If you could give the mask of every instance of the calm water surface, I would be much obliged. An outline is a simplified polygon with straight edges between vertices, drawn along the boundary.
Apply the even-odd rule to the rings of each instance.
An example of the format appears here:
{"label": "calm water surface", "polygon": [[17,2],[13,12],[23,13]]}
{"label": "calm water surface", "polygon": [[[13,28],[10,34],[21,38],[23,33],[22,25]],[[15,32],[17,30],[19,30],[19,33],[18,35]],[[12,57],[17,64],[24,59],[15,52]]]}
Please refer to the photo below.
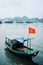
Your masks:
{"label": "calm water surface", "polygon": [[[34,23],[32,24],[0,24],[0,65],[43,65],[43,23]],[[38,49],[39,50],[39,54],[34,58],[30,61],[25,58],[22,58],[14,54],[8,50],[5,46],[5,37],[7,36],[11,36],[15,38],[20,37],[33,37],[34,39],[30,42],[32,42],[31,47],[34,49]],[[28,27],[34,27],[36,30],[36,34],[30,35],[28,33],[28,29],[27,31]],[[26,43],[25,44],[26,46]]]}

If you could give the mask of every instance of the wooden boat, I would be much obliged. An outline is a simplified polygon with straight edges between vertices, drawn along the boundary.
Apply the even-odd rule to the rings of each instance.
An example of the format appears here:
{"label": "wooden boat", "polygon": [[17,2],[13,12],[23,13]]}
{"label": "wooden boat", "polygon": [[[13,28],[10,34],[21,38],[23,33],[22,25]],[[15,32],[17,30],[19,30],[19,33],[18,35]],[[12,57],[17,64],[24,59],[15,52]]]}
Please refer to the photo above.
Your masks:
{"label": "wooden boat", "polygon": [[5,44],[7,48],[8,48],[13,52],[18,55],[29,57],[32,57],[30,58],[37,56],[37,55],[39,51],[38,50],[36,51],[33,49],[29,48],[25,46],[24,45],[25,41],[31,40],[23,37],[21,38],[15,38],[15,39],[11,37],[12,38],[6,37],[5,40]]}

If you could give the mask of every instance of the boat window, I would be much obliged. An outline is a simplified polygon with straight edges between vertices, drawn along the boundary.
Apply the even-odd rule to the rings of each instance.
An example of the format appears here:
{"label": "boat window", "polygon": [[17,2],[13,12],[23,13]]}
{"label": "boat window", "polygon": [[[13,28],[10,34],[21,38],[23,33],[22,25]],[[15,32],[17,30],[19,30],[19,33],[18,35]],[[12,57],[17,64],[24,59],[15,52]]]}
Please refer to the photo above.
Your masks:
{"label": "boat window", "polygon": [[15,40],[11,40],[11,43],[15,43],[14,44],[18,42],[14,39]]}
{"label": "boat window", "polygon": [[6,39],[7,41],[8,43],[8,38]]}
{"label": "boat window", "polygon": [[7,38],[7,42],[9,43],[6,44],[10,45],[11,44],[11,40]]}
{"label": "boat window", "polygon": [[11,43],[11,41],[12,40],[8,39],[8,42]]}
{"label": "boat window", "polygon": [[6,38],[7,42],[10,42],[11,40],[7,38],[7,40]]}

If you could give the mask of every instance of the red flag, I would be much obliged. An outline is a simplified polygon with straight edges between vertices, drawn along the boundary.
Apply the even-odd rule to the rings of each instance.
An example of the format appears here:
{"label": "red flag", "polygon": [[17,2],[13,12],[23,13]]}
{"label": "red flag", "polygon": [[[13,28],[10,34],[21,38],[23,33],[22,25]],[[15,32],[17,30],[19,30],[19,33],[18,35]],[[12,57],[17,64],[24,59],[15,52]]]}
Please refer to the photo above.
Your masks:
{"label": "red flag", "polygon": [[28,33],[31,34],[35,34],[36,32],[36,30],[34,28],[30,27],[28,29]]}

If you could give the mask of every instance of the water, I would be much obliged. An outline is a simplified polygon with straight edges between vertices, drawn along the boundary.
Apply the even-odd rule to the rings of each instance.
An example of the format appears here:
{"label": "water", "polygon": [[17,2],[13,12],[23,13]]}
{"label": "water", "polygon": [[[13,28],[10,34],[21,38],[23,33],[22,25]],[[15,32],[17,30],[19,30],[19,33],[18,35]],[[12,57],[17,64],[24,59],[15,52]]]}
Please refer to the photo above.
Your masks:
{"label": "water", "polygon": [[[16,24],[0,24],[0,65],[43,65],[43,23],[39,23],[27,24],[18,24],[14,23]],[[13,36],[14,38],[21,37],[29,37],[27,36],[35,38],[30,42],[32,42],[31,47],[34,49],[38,49],[39,50],[39,54],[30,61],[25,58],[23,58],[19,57],[8,50],[5,46],[5,37],[8,36]],[[34,27],[36,30],[36,34],[30,35],[28,33],[28,27]],[[25,43],[25,45],[26,45],[26,44]]]}

